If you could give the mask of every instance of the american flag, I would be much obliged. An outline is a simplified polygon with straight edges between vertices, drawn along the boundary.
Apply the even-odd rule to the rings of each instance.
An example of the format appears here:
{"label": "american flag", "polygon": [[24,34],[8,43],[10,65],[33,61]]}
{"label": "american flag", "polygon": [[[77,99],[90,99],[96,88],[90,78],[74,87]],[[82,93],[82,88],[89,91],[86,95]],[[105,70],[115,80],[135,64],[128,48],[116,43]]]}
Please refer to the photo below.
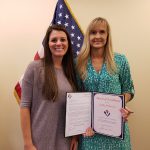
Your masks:
{"label": "american flag", "polygon": [[78,55],[79,52],[81,48],[83,41],[83,33],[80,28],[77,22],[73,16],[69,7],[67,7],[68,5],[66,1],[64,0],[59,0],[56,7],[54,17],[52,23],[53,24],[60,24],[65,26],[67,30],[70,35],[72,45],[73,51],[74,49],[74,54],[75,56]]}
{"label": "american flag", "polygon": [[[72,46],[74,53],[75,58],[78,55],[82,45],[84,36],[82,31],[80,27],[71,10],[66,0],[58,0],[58,2],[57,2],[53,18],[51,24],[59,24],[64,25],[70,35]],[[21,88],[23,75],[16,85],[14,90],[14,94],[18,102],[19,103],[20,103],[21,95]],[[37,52],[34,57],[34,60],[37,60],[43,57],[44,57],[44,53],[43,44],[42,47]]]}

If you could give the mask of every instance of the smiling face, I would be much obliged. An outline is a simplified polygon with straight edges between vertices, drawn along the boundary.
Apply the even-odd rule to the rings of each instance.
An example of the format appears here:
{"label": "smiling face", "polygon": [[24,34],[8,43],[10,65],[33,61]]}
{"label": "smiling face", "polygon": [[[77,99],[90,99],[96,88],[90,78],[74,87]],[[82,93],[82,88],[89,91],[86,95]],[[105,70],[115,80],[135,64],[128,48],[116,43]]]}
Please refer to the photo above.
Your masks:
{"label": "smiling face", "polygon": [[98,49],[96,50],[100,49],[104,49],[105,45],[106,45],[108,33],[107,31],[107,27],[106,23],[102,22],[97,23],[92,29],[91,29],[89,37],[90,45],[92,49]]}
{"label": "smiling face", "polygon": [[53,59],[54,58],[58,57],[62,58],[66,53],[68,49],[68,41],[66,33],[62,31],[54,30],[53,30],[50,35],[49,38],[49,47],[52,54]]}

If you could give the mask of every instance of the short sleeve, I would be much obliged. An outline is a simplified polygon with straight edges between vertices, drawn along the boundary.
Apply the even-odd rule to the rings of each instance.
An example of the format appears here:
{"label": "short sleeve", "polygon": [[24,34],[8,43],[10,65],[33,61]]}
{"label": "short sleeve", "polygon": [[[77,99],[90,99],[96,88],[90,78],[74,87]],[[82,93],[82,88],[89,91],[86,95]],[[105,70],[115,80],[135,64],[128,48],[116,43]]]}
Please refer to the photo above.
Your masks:
{"label": "short sleeve", "polygon": [[133,82],[131,75],[130,68],[127,58],[123,55],[122,56],[120,70],[120,75],[119,73],[120,77],[121,87],[122,93],[130,93],[133,99],[134,96],[134,92],[135,94]]}
{"label": "short sleeve", "polygon": [[22,82],[22,87],[21,96],[21,100],[20,107],[31,107],[32,99],[33,91],[34,75],[34,65],[32,61],[28,66],[23,77]]}

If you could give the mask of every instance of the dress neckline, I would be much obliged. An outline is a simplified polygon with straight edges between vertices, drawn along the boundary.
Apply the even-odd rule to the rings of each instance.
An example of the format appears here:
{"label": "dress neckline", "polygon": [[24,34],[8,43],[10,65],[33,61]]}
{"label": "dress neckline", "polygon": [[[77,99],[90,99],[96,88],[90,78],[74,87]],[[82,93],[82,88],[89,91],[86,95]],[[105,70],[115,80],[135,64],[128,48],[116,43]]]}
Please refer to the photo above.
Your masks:
{"label": "dress neckline", "polygon": [[92,63],[91,57],[90,56],[88,61],[92,69],[95,74],[100,75],[101,74],[105,64],[104,61],[101,68],[99,71],[96,71]]}

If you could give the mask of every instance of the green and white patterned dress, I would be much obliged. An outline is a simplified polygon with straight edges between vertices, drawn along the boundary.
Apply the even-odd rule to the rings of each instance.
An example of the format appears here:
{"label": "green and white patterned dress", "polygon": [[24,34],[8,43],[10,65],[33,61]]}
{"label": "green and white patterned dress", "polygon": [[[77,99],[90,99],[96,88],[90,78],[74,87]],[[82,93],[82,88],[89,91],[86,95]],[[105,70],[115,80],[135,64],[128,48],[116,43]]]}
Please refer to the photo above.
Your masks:
{"label": "green and white patterned dress", "polygon": [[[125,56],[121,54],[115,53],[114,56],[115,61],[117,65],[118,72],[116,74],[112,75],[109,74],[106,68],[106,64],[104,63],[100,72],[96,72],[93,66],[92,65],[90,57],[88,60],[87,69],[87,76],[85,80],[83,82],[85,92],[86,91],[94,92],[111,93],[115,94],[130,93],[134,96],[134,88],[130,72],[130,68],[127,60]],[[80,136],[79,141],[79,145],[78,149],[81,150],[131,150],[130,137],[128,125],[129,124],[125,123],[124,140],[118,138],[110,137],[99,134],[96,134],[92,137],[86,137]]]}

